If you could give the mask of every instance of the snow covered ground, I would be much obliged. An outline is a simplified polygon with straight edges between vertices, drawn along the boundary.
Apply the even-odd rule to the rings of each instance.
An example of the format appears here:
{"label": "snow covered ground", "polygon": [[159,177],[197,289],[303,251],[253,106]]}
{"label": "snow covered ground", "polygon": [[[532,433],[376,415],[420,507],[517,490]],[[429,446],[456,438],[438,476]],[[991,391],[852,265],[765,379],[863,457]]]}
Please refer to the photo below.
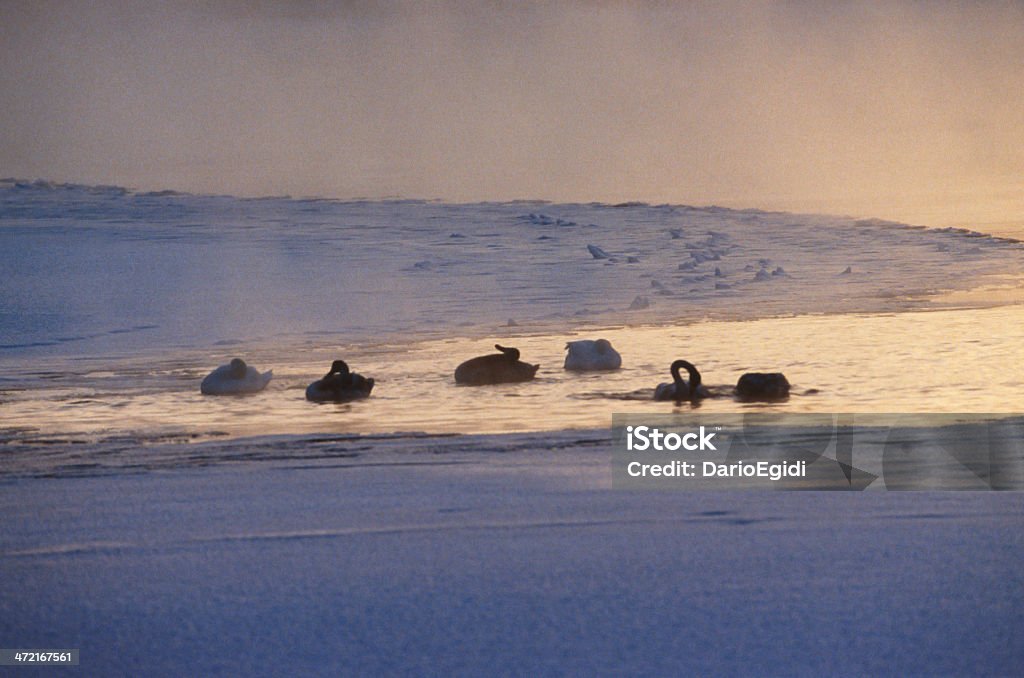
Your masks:
{"label": "snow covered ground", "polygon": [[0,181],[0,265],[6,273],[0,300],[0,355],[119,355],[241,343],[356,342],[490,334],[512,321],[527,329],[563,330],[582,323],[657,324],[814,313],[889,312],[932,307],[930,296],[942,290],[965,290],[1017,276],[1024,270],[1024,245],[965,230],[931,230],[884,222],[707,207],[516,202],[460,205],[420,201],[354,202],[131,193],[123,189]]}
{"label": "snow covered ground", "polygon": [[831,675],[1016,675],[1024,663],[1024,581],[1018,572],[1024,555],[1024,496],[1019,493],[696,493],[610,490],[606,455],[582,444],[559,450],[510,449],[504,454],[461,451],[407,455],[402,463],[305,466],[281,460],[279,467],[205,468],[148,474],[6,482],[1,487],[0,638],[6,646],[79,648],[83,675],[673,675],[688,674]]}

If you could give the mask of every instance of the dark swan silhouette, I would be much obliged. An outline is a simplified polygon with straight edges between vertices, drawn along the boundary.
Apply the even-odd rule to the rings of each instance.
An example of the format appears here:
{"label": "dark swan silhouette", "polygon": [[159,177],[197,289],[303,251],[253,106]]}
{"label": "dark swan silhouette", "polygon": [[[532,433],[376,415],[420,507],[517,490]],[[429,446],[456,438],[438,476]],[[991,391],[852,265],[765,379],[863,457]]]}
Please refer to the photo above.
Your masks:
{"label": "dark swan silhouette", "polygon": [[460,384],[471,385],[479,385],[520,382],[533,380],[540,365],[532,365],[519,360],[520,354],[519,349],[506,347],[496,344],[495,348],[501,353],[476,357],[462,363],[455,370],[455,381]]}
{"label": "dark swan silhouette", "polygon": [[330,371],[321,379],[313,382],[306,388],[306,398],[311,401],[318,402],[344,402],[369,397],[374,385],[374,379],[350,372],[348,365],[342,360],[335,360],[332,364]]}
{"label": "dark swan silhouette", "polygon": [[[660,383],[655,390],[654,399],[660,401],[694,401],[711,396],[708,390],[701,383],[701,375],[694,365],[684,360],[677,360],[672,363],[670,369],[673,379],[673,383]],[[690,378],[689,383],[682,379],[679,371],[681,368],[686,369]]]}
{"label": "dark swan silhouette", "polygon": [[272,379],[272,370],[261,374],[255,368],[248,366],[241,358],[233,358],[229,364],[220,366],[204,378],[200,386],[201,393],[207,395],[235,395],[255,393],[263,390]]}
{"label": "dark swan silhouette", "polygon": [[783,373],[744,373],[738,381],[736,388],[736,394],[742,400],[752,401],[761,400],[779,400],[788,398],[790,390],[790,384]]}

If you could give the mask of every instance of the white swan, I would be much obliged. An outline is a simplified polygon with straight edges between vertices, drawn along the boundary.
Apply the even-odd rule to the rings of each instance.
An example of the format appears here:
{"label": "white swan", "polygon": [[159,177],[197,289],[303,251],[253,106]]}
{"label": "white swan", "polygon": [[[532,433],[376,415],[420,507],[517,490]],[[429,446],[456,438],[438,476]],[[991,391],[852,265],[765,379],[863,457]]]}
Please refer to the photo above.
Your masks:
{"label": "white swan", "polygon": [[239,358],[235,358],[227,365],[220,366],[205,377],[201,383],[200,389],[202,394],[211,395],[234,395],[255,393],[263,390],[272,378],[272,370],[262,374]]}
{"label": "white swan", "polygon": [[605,338],[596,340],[580,340],[568,342],[566,346],[568,353],[565,359],[564,370],[586,371],[615,370],[621,367],[621,356]]}

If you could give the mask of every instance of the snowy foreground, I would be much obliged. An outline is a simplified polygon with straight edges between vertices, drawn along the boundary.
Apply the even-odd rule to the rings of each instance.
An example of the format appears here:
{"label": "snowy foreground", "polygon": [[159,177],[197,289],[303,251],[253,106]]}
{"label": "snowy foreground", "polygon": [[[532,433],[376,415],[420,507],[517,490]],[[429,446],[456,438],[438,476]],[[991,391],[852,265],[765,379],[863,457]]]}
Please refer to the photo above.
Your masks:
{"label": "snowy foreground", "polygon": [[0,645],[79,649],[82,675],[347,675],[728,674],[825,675],[1016,674],[1024,664],[1024,577],[1024,495],[1017,493],[818,493],[627,491],[611,489],[607,450],[583,433],[577,441],[544,450],[518,448],[481,454],[472,442],[420,446],[418,454],[304,459],[299,454],[205,467],[82,477],[8,478],[0,490]]}

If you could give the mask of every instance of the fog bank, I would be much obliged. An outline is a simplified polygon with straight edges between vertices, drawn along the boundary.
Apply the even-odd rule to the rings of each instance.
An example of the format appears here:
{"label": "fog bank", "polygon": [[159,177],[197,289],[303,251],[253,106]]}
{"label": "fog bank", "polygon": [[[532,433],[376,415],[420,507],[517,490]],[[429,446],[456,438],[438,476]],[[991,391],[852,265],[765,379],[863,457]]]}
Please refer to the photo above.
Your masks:
{"label": "fog bank", "polygon": [[409,3],[337,2],[165,2],[151,5],[106,0],[95,2],[6,2],[0,34],[0,92],[6,121],[0,136],[0,174],[245,195],[406,196],[466,201],[523,198],[589,201],[643,200],[856,212],[898,217],[930,209],[947,217],[961,206],[966,218],[999,220],[1024,211],[1024,4],[767,2],[689,4],[661,2]]}

